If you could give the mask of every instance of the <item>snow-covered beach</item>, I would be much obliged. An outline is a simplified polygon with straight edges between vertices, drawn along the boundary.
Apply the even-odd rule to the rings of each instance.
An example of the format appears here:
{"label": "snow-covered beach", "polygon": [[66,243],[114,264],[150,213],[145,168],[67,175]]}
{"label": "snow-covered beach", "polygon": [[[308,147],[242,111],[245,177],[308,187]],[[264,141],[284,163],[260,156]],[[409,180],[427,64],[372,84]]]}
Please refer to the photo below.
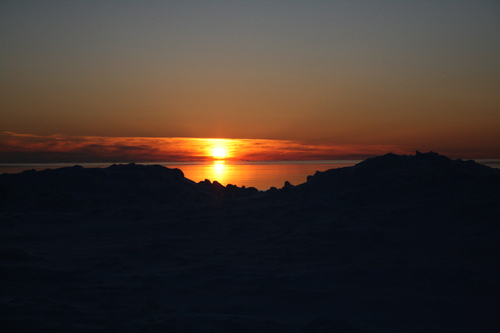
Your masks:
{"label": "snow-covered beach", "polygon": [[305,184],[264,191],[206,181],[198,183],[186,179],[180,170],[132,164],[90,169],[78,167],[0,175],[0,328],[2,332],[380,332],[496,332],[499,327],[500,276],[499,271],[500,171],[469,161],[451,160],[435,153],[418,153],[412,156],[386,155],[372,158],[351,167],[330,170],[312,175]]}

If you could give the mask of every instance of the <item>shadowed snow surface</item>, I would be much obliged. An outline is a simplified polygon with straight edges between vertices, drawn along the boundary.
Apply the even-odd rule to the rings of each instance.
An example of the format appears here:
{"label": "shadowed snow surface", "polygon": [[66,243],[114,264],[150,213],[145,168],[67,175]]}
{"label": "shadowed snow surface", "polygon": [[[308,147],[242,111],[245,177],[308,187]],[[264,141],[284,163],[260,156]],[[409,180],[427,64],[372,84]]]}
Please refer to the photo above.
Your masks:
{"label": "shadowed snow surface", "polygon": [[185,178],[180,170],[158,166],[116,165],[103,169],[68,168],[0,175],[0,332],[375,332],[497,332],[499,327],[500,276],[499,271],[500,171],[469,161],[451,160],[437,153],[418,153],[413,156],[386,155],[369,159],[352,167],[318,172],[304,184],[261,192],[253,188],[225,186],[209,181],[195,183]]}

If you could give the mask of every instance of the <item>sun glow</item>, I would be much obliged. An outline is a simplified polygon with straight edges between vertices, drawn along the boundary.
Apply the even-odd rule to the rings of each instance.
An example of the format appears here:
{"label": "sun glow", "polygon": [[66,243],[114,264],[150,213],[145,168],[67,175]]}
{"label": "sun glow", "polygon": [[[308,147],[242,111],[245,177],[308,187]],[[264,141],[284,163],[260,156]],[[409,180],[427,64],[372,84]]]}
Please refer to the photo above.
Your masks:
{"label": "sun glow", "polygon": [[212,157],[215,159],[224,159],[228,156],[228,152],[226,148],[221,146],[215,146],[212,150]]}

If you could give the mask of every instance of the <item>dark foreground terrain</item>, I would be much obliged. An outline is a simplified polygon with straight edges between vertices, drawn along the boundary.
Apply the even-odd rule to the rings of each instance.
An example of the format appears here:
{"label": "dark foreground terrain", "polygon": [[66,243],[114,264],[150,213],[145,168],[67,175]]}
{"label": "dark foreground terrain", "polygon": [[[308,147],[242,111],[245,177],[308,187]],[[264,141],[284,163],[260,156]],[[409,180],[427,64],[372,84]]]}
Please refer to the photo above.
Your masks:
{"label": "dark foreground terrain", "polygon": [[469,161],[451,160],[437,153],[418,153],[414,156],[386,155],[370,159],[354,166],[317,173],[302,185],[264,192],[206,181],[197,184],[185,178],[180,170],[157,166],[115,165],[105,169],[86,169],[78,167],[0,175],[0,332],[361,332],[498,332],[500,327],[500,276],[499,271],[500,237],[500,171]]}

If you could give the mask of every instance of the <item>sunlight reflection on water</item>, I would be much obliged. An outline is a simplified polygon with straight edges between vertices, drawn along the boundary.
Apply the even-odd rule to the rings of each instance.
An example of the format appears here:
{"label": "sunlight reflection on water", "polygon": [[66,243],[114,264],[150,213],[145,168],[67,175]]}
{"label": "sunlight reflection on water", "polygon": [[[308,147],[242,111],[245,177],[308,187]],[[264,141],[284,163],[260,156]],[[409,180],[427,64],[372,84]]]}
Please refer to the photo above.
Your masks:
{"label": "sunlight reflection on water", "polygon": [[[284,186],[284,181],[289,181],[291,184],[296,185],[306,182],[307,176],[312,175],[317,171],[323,171],[331,169],[351,166],[361,161],[359,160],[297,161],[269,162],[233,162],[221,160],[217,160],[212,162],[175,162],[153,163],[140,163],[143,164],[159,164],[169,168],[177,168],[182,170],[186,178],[199,182],[207,179],[211,181],[217,181],[224,185],[231,184],[239,186],[254,187],[260,190],[266,190],[272,187],[280,188]],[[0,163],[0,174],[5,173],[16,173],[32,169],[39,170],[60,168],[75,165],[75,163]],[[87,168],[93,168],[97,167],[106,168],[114,163],[76,163]],[[487,160],[477,160],[477,162],[496,168],[500,167],[500,160],[492,159]]]}
{"label": "sunlight reflection on water", "polygon": [[207,179],[211,181],[215,180],[224,185],[231,184],[239,186],[254,187],[260,190],[266,190],[271,187],[275,187],[279,188],[283,187],[285,181],[289,181],[292,185],[297,185],[305,182],[308,175],[312,175],[317,171],[324,171],[330,169],[354,165],[360,161],[347,160],[345,161],[311,161],[283,162],[279,163],[273,162],[235,162],[215,161],[214,163],[198,164],[184,164],[180,165],[168,164],[164,166],[179,168],[184,172],[185,177],[197,182]]}

